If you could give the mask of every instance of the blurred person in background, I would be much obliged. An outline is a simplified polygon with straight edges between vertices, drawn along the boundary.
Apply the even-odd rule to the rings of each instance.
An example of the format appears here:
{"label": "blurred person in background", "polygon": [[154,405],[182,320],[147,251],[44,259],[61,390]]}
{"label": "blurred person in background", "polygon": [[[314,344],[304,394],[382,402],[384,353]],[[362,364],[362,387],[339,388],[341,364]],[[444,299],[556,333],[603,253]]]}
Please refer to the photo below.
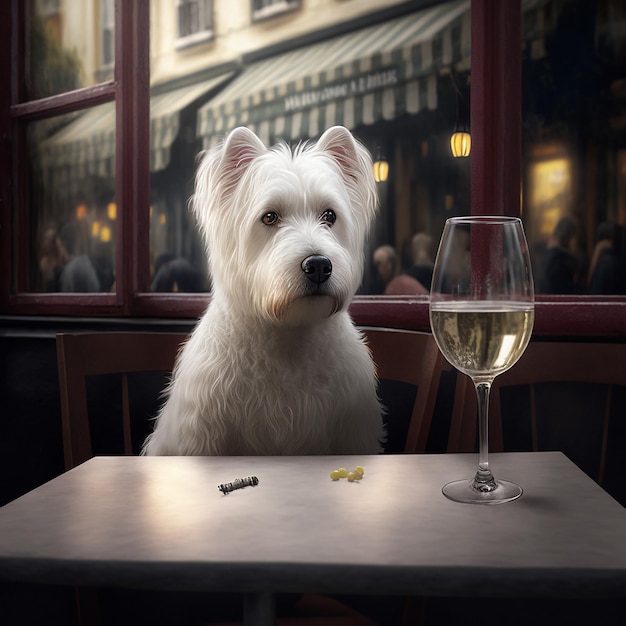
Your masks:
{"label": "blurred person in background", "polygon": [[616,230],[615,225],[609,222],[602,222],[597,229],[596,243],[592,257],[588,275],[588,282],[587,289],[589,294],[613,294],[618,293],[618,278],[617,273],[618,261],[615,248],[615,238]]}
{"label": "blurred person in background", "polygon": [[86,252],[86,244],[82,244],[79,230],[73,221],[69,221],[62,225],[59,231],[58,238],[63,256],[68,259],[59,276],[59,291],[64,292],[91,293],[101,291],[100,283],[94,267]]}
{"label": "blurred person in background", "polygon": [[400,261],[393,247],[389,245],[384,245],[379,247],[374,251],[373,258],[374,265],[376,266],[378,274],[384,285],[384,295],[398,295],[427,294],[428,290],[417,280],[407,274],[402,274],[400,270]]}
{"label": "blurred person in background", "polygon": [[540,263],[539,280],[539,292],[547,294],[573,294],[580,292],[580,276],[581,272],[579,260],[574,252],[575,238],[577,234],[577,228],[575,220],[569,216],[563,216],[558,221],[549,240],[548,245]]}
{"label": "blurred person in background", "polygon": [[407,273],[419,282],[428,290],[430,290],[434,265],[432,237],[425,233],[416,233],[411,240],[412,265]]}

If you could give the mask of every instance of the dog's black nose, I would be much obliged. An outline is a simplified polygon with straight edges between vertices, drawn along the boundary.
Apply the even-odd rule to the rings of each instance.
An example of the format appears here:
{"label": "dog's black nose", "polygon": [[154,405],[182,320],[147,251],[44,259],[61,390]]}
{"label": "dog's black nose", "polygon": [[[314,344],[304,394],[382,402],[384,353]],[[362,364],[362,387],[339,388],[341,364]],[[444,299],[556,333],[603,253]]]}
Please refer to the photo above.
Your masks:
{"label": "dog's black nose", "polygon": [[332,264],[329,258],[321,255],[313,255],[304,259],[301,264],[302,270],[306,275],[309,280],[318,285],[326,281],[331,276],[332,270]]}

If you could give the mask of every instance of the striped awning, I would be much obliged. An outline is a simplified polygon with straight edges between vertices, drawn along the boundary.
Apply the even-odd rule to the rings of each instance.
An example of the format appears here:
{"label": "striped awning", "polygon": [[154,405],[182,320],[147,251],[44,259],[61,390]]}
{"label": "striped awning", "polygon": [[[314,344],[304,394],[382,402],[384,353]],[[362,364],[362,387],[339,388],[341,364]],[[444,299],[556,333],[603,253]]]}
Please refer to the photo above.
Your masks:
{"label": "striped awning", "polygon": [[251,64],[244,72],[198,112],[198,131],[206,148],[214,144],[228,131],[242,124],[251,128],[268,144],[280,139],[295,140],[317,136],[328,127],[339,123],[351,129],[360,125],[370,125],[380,120],[391,120],[405,113],[415,114],[423,110],[437,108],[437,74],[445,68],[469,69],[470,47],[470,0],[455,0],[421,11],[295,50]]}
{"label": "striped awning", "polygon": [[[41,144],[41,165],[46,170],[64,170],[76,178],[83,178],[90,175],[113,178],[115,170],[115,102],[110,102],[89,109],[82,113],[73,121]],[[150,102],[150,171],[159,171],[168,166],[170,159],[170,149],[179,132],[181,111],[229,79],[233,74],[229,73],[218,76],[206,81],[152,96]]]}

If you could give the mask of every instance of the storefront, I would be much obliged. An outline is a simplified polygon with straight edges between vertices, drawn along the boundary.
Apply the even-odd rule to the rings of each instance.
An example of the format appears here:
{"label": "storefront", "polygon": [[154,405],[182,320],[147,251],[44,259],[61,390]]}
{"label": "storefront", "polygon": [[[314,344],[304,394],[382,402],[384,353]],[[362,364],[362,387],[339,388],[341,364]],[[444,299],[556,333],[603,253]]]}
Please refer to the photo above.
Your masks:
{"label": "storefront", "polygon": [[267,145],[282,140],[292,144],[316,138],[328,127],[339,124],[347,127],[368,147],[375,158],[384,158],[390,165],[388,181],[379,183],[381,211],[370,241],[367,256],[370,265],[364,277],[363,293],[376,291],[370,254],[378,245],[389,244],[396,249],[405,266],[411,264],[407,252],[412,236],[421,230],[437,238],[446,216],[469,211],[469,169],[467,163],[455,162],[450,152],[450,136],[459,120],[459,105],[466,104],[463,114],[468,121],[470,52],[470,1],[457,0],[328,39],[282,52],[266,58],[246,61],[243,73],[198,111],[198,133],[206,148],[213,146],[231,129],[243,125],[253,129]]}

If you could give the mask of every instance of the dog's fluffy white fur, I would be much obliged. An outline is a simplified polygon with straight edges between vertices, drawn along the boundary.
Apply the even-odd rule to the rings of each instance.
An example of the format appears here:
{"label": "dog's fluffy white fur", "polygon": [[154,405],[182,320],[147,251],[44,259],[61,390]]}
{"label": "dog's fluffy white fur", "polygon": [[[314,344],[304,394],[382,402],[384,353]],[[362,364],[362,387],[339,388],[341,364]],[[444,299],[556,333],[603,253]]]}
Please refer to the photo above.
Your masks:
{"label": "dog's fluffy white fur", "polygon": [[[384,432],[373,363],[364,341],[349,316],[348,307],[362,277],[364,240],[378,207],[370,155],[343,126],[328,129],[316,144],[303,144],[292,150],[282,143],[269,150],[250,129],[236,128],[219,147],[204,154],[198,169],[192,207],[205,239],[213,283],[211,303],[178,357],[165,404],[143,449],[145,455],[250,455],[363,454],[380,453]],[[311,280],[302,263],[310,256],[331,260],[323,279]]]}

